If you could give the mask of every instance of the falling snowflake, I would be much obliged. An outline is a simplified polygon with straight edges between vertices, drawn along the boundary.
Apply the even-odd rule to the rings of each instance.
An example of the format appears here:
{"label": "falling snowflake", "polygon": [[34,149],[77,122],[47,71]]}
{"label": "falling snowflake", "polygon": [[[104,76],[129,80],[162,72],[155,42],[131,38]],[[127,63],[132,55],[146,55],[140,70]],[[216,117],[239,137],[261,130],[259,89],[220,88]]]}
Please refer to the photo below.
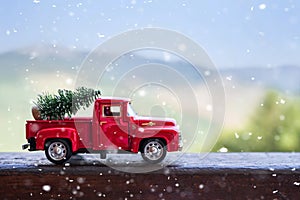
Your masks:
{"label": "falling snowflake", "polygon": [[223,147],[219,149],[219,152],[225,153],[229,151],[228,150],[226,147]]}
{"label": "falling snowflake", "polygon": [[47,192],[49,192],[51,190],[51,186],[49,185],[43,185],[42,189]]}
{"label": "falling snowflake", "polygon": [[285,104],[286,101],[284,99],[280,99],[280,103],[283,104]]}
{"label": "falling snowflake", "polygon": [[213,107],[212,105],[208,104],[206,107],[207,112],[208,111],[212,111]]}
{"label": "falling snowflake", "polygon": [[273,194],[274,194],[278,193],[278,190],[273,190]]}
{"label": "falling snowflake", "polygon": [[104,34],[98,33],[97,32],[97,36],[100,38],[104,38],[106,36]]}
{"label": "falling snowflake", "polygon": [[258,140],[262,140],[263,137],[262,136],[258,136],[257,138]]}
{"label": "falling snowflake", "polygon": [[227,76],[226,79],[230,81],[232,80],[232,76]]}
{"label": "falling snowflake", "polygon": [[267,9],[265,8],[267,7],[266,4],[260,4],[259,7],[260,11],[261,10]]}
{"label": "falling snowflake", "polygon": [[205,76],[210,76],[210,74],[211,74],[209,70],[206,70],[204,73]]}
{"label": "falling snowflake", "polygon": [[285,120],[285,116],[284,115],[280,115],[279,118],[282,122],[283,121]]}
{"label": "falling snowflake", "polygon": [[237,132],[233,133],[235,134],[235,138],[238,139],[239,138],[239,134]]}
{"label": "falling snowflake", "polygon": [[294,182],[293,184],[296,186],[300,186],[300,182]]}

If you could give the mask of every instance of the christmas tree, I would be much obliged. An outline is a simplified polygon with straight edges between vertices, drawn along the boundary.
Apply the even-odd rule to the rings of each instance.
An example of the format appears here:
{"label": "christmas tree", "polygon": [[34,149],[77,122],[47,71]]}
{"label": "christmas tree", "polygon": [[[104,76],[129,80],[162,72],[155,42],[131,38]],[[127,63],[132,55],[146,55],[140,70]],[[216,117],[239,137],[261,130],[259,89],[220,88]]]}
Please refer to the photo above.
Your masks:
{"label": "christmas tree", "polygon": [[97,97],[101,96],[101,92],[98,90],[94,90],[89,88],[83,87],[79,87],[74,91],[63,89],[58,89],[58,94],[54,94],[44,93],[42,95],[38,95],[37,101],[33,103],[36,105],[32,109],[32,113],[35,119],[44,120],[63,120],[66,116],[70,118],[71,116],[76,114],[80,109],[85,109],[91,105]]}

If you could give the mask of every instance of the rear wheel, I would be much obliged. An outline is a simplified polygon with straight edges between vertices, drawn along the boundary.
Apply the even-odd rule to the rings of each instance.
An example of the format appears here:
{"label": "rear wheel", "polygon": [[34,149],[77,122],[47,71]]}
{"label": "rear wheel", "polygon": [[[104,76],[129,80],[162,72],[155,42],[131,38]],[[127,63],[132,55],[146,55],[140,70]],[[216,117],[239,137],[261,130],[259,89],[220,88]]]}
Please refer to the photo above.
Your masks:
{"label": "rear wheel", "polygon": [[148,139],[143,143],[141,151],[143,159],[148,162],[153,164],[161,162],[165,157],[167,152],[166,147],[162,141],[158,139]]}
{"label": "rear wheel", "polygon": [[66,140],[58,139],[54,139],[49,141],[45,144],[45,153],[48,160],[55,164],[62,164],[68,160],[69,160],[72,155],[72,153],[71,148],[69,144]]}

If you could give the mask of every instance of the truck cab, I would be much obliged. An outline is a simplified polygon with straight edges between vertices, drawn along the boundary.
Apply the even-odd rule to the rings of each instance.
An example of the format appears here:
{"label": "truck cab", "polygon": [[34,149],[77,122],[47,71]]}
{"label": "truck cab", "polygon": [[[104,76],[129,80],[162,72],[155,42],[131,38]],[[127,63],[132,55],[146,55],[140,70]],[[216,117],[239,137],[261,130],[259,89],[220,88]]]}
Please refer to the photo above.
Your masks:
{"label": "truck cab", "polygon": [[96,99],[94,104],[93,115],[91,118],[75,118],[60,120],[29,120],[26,124],[26,136],[28,143],[23,145],[23,149],[30,147],[29,151],[45,150],[46,157],[52,162],[56,164],[60,164],[65,162],[70,158],[72,154],[83,152],[88,153],[100,153],[101,158],[106,158],[106,153],[136,153],[140,152],[144,160],[150,163],[157,163],[162,161],[165,157],[167,152],[178,151],[182,150],[182,142],[180,132],[175,120],[170,118],[158,118],[137,116],[132,107],[130,99],[122,98],[117,98],[106,97]]}

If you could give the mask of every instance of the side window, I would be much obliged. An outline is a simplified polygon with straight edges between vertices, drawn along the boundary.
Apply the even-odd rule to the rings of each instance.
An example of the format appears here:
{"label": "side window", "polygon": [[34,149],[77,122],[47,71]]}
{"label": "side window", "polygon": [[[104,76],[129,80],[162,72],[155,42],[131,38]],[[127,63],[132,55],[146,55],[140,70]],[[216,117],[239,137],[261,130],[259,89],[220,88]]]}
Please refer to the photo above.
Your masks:
{"label": "side window", "polygon": [[107,117],[111,116],[112,118],[112,116],[116,117],[121,116],[121,108],[120,106],[104,105],[103,108],[103,116]]}

